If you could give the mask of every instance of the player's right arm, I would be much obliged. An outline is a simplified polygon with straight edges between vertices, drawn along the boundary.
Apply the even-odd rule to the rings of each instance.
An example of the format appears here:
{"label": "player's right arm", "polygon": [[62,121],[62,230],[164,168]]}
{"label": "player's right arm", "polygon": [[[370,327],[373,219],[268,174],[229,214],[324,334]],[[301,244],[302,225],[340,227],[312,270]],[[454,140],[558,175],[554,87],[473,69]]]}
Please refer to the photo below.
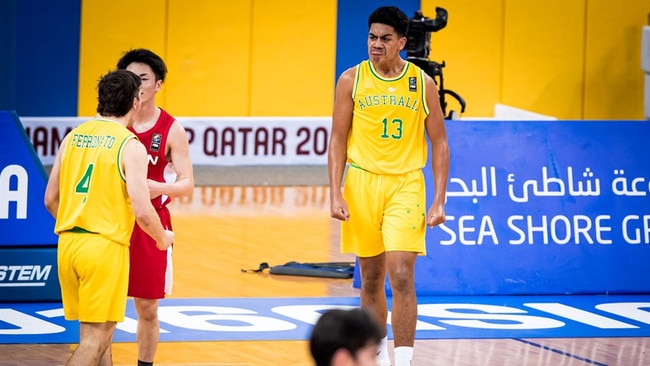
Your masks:
{"label": "player's right arm", "polygon": [[348,207],[342,196],[342,181],[346,164],[347,156],[347,142],[352,123],[353,109],[353,105],[352,92],[354,83],[355,67],[347,70],[340,76],[336,86],[334,108],[332,118],[331,132],[328,151],[328,170],[330,193],[330,203],[331,217],[345,221],[349,220],[349,212]]}
{"label": "player's right arm", "polygon": [[126,143],[122,158],[122,163],[126,178],[126,188],[131,201],[133,212],[138,225],[151,237],[157,242],[157,247],[161,250],[165,250],[173,243],[174,237],[174,233],[164,229],[160,221],[159,217],[150,201],[147,179],[147,166],[148,162],[146,150],[144,146],[138,141],[133,139]]}
{"label": "player's right arm", "polygon": [[49,176],[45,192],[44,203],[47,210],[56,220],[59,204],[60,180],[60,173],[62,157],[64,151],[67,144],[68,138],[68,134],[61,143]]}

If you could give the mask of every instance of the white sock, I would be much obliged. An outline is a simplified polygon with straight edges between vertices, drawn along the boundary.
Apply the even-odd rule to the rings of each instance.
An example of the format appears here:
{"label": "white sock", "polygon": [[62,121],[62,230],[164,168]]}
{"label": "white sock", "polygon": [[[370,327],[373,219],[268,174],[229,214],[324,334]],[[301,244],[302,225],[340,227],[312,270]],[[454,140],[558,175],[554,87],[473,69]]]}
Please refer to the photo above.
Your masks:
{"label": "white sock", "polygon": [[395,366],[411,366],[411,362],[413,353],[413,347],[399,346],[401,347],[395,347],[394,351],[395,361]]}
{"label": "white sock", "polygon": [[390,366],[390,360],[388,350],[388,338],[386,335],[381,341],[379,347],[379,352],[377,355],[377,361],[379,365],[385,365]]}

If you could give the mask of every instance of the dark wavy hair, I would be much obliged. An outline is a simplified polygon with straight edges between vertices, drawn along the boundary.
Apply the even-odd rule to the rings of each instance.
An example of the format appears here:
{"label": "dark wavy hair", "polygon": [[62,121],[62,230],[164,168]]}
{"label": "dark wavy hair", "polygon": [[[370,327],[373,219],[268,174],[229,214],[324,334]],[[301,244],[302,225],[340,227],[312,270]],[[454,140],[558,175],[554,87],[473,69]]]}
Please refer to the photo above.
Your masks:
{"label": "dark wavy hair", "polygon": [[405,13],[398,8],[393,6],[385,6],[375,9],[368,18],[368,29],[374,23],[378,23],[387,25],[393,27],[397,34],[402,37],[406,36],[408,31],[409,20]]}
{"label": "dark wavy hair", "polygon": [[156,81],[159,80],[164,81],[168,70],[162,58],[148,49],[141,48],[139,49],[134,49],[127,52],[121,57],[117,64],[117,69],[126,69],[129,64],[136,62],[146,64],[150,66],[156,77]]}
{"label": "dark wavy hair", "polygon": [[124,70],[116,70],[108,73],[100,78],[97,88],[98,92],[98,98],[97,113],[102,116],[123,117],[131,110],[134,98],[139,99],[140,93],[141,81],[139,77],[130,71]]}
{"label": "dark wavy hair", "polygon": [[312,331],[309,342],[310,352],[317,366],[330,366],[333,357],[337,350],[341,349],[345,349],[349,351],[353,358],[356,358],[358,351],[362,348],[371,345],[378,345],[383,337],[382,332],[375,319],[368,311],[360,308],[355,308],[350,310],[334,309],[328,310],[320,316]]}

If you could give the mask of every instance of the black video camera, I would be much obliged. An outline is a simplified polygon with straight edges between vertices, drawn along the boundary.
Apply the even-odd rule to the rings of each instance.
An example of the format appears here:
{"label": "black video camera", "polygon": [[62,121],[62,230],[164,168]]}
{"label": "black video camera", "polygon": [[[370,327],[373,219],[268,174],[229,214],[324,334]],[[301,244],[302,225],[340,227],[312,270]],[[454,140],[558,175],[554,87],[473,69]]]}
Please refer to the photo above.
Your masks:
{"label": "black video camera", "polygon": [[430,52],[430,42],[431,32],[436,32],[442,29],[447,25],[448,13],[444,8],[436,7],[436,19],[431,19],[423,16],[422,12],[418,10],[412,19],[409,19],[409,25],[407,35],[407,42],[405,48],[407,55],[407,60],[418,66],[427,74],[434,79],[438,87],[440,103],[442,112],[446,119],[457,119],[459,115],[453,110],[447,114],[447,108],[446,95],[449,95],[458,101],[461,107],[461,114],[465,111],[466,104],[463,98],[452,90],[446,89],[444,87],[442,68],[445,67],[445,62],[439,63],[428,59]]}
{"label": "black video camera", "polygon": [[430,48],[430,42],[431,32],[436,32],[444,28],[447,23],[448,13],[445,8],[436,7],[436,19],[431,19],[423,16],[423,14],[420,10],[416,11],[413,18],[409,19],[409,23],[407,35],[407,43],[405,48],[408,57],[422,58],[426,58],[429,56]]}

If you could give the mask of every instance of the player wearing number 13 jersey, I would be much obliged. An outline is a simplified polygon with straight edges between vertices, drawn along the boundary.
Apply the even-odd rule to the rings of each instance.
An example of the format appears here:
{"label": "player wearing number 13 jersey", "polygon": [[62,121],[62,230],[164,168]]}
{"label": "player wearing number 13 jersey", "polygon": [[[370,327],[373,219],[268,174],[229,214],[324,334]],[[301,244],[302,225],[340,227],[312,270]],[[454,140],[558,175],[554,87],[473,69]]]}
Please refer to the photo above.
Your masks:
{"label": "player wearing number 13 jersey", "polygon": [[[361,277],[361,307],[370,310],[382,326],[382,334],[386,334],[387,304],[384,278],[389,277],[393,296],[391,318],[394,341],[394,366],[411,365],[417,315],[414,270],[416,256],[425,254],[425,226],[433,227],[445,221],[444,206],[449,165],[449,153],[445,127],[437,89],[433,79],[416,66],[399,55],[406,45],[409,20],[403,12],[394,6],[376,8],[368,19],[368,59],[342,73],[337,82],[328,155],[328,165],[331,217],[341,220],[341,252],[353,253],[358,257]],[[422,168],[427,164],[427,137],[431,145],[431,164],[435,186],[432,203],[426,210],[425,180]],[[390,365],[386,337],[380,344],[377,360],[378,365]],[[342,183],[346,165],[345,187]]]}

